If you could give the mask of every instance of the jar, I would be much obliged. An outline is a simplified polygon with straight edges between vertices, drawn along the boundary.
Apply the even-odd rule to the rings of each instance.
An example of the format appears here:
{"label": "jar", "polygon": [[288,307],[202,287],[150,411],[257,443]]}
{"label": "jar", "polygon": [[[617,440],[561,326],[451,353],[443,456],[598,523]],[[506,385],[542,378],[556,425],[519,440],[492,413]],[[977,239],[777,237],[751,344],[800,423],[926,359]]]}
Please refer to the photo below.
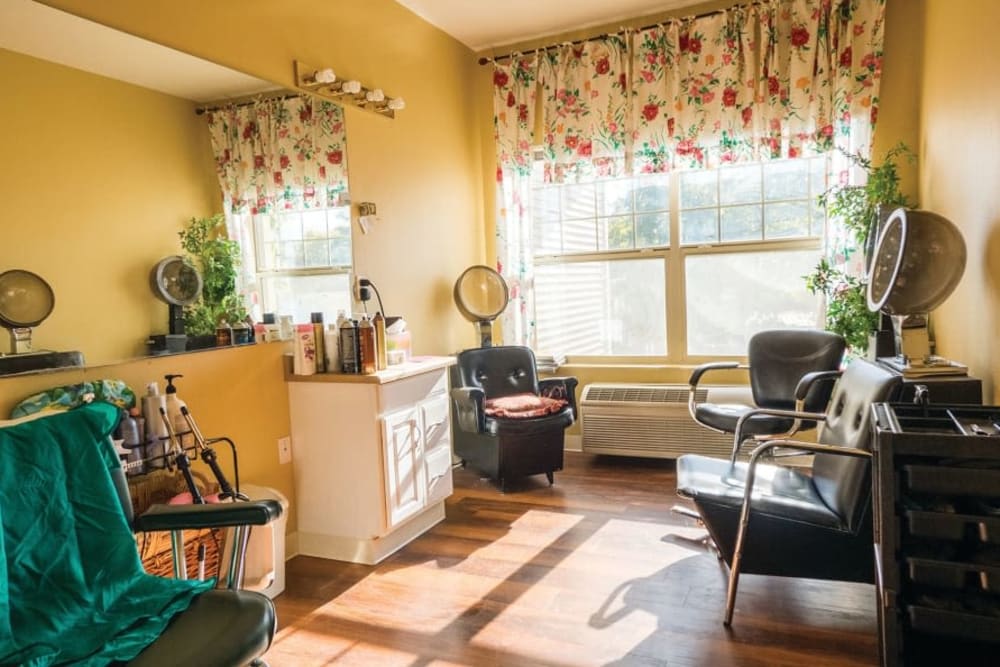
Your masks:
{"label": "jar", "polygon": [[232,341],[234,345],[246,344],[250,342],[250,327],[244,322],[238,322],[232,326]]}
{"label": "jar", "polygon": [[218,326],[216,330],[216,346],[228,346],[232,344],[233,340],[233,330],[227,322],[223,321]]}

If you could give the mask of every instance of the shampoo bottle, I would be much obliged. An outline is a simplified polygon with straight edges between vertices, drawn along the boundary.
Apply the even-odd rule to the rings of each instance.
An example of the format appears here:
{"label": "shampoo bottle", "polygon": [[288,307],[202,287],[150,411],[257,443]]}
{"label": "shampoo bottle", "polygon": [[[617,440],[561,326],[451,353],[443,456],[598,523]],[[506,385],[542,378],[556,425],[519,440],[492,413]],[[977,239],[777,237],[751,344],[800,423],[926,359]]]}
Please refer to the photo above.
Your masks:
{"label": "shampoo bottle", "polygon": [[359,325],[358,334],[360,353],[360,357],[361,373],[367,375],[373,374],[377,371],[375,345],[375,329],[367,315],[364,315]]}
{"label": "shampoo bottle", "polygon": [[143,398],[143,412],[146,428],[146,439],[150,443],[147,449],[147,457],[154,459],[148,463],[148,467],[155,468],[162,468],[166,466],[166,461],[163,456],[166,452],[165,448],[169,446],[167,429],[160,414],[160,408],[166,408],[165,397],[159,393],[158,383],[154,381],[148,384],[146,394]]}
{"label": "shampoo bottle", "polygon": [[317,355],[315,335],[312,324],[301,324],[295,326],[295,333],[293,367],[293,373],[297,375],[312,375],[316,373],[317,369],[316,365]]}
{"label": "shampoo bottle", "polygon": [[186,407],[186,403],[178,397],[176,388],[173,383],[173,379],[183,377],[183,375],[177,374],[168,374],[164,376],[167,383],[165,391],[165,404],[167,416],[174,431],[179,437],[182,447],[184,444],[183,438],[180,434],[184,433],[189,430],[186,420],[181,411],[181,407]]}
{"label": "shampoo bottle", "polygon": [[323,312],[311,312],[311,322],[314,334],[315,354],[315,368],[317,373],[322,373],[327,372],[327,356],[325,352],[325,341],[323,321]]}

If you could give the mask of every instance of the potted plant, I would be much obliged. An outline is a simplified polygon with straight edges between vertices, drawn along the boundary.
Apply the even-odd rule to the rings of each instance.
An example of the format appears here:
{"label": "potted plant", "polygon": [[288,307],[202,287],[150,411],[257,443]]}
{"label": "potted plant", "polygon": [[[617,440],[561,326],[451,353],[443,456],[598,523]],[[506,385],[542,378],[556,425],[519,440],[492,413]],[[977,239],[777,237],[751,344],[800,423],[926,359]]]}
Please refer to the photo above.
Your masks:
{"label": "potted plant", "polygon": [[[851,254],[859,248],[865,251],[863,266],[867,267],[881,225],[886,215],[899,206],[911,206],[909,200],[900,190],[898,159],[903,157],[912,162],[915,156],[905,144],[901,143],[888,150],[879,165],[858,154],[845,154],[853,164],[865,171],[867,178],[863,185],[835,185],[820,196],[820,203],[826,207],[829,216],[841,219],[853,239],[853,247],[846,250],[845,265]],[[826,299],[826,328],[843,336],[851,350],[856,354],[862,355],[867,351],[871,334],[879,329],[880,313],[868,311],[866,297],[867,275],[853,275],[850,271],[832,265],[827,258],[822,258],[811,274],[805,276],[806,286],[813,294],[822,293]]]}
{"label": "potted plant", "polygon": [[237,291],[237,277],[240,258],[240,249],[237,242],[228,238],[223,214],[216,214],[206,218],[192,218],[185,229],[179,232],[182,247],[186,254],[185,260],[189,262],[201,272],[203,283],[202,293],[198,300],[185,308],[185,327],[189,337],[189,349],[214,345],[216,328],[224,322],[231,325],[242,321],[248,316],[241,296]]}

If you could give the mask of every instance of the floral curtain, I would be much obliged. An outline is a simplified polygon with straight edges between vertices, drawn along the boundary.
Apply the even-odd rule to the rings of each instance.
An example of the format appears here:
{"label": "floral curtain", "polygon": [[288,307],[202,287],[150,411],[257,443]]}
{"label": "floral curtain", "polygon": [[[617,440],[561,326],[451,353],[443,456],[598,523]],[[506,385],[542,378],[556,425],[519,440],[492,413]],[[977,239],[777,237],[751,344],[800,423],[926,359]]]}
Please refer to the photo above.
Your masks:
{"label": "floral curtain", "polygon": [[[851,179],[843,152],[868,156],[878,108],[885,0],[761,0],[703,16],[668,21],[651,28],[557,47],[494,64],[494,101],[497,160],[497,263],[511,288],[515,308],[508,308],[502,321],[505,343],[532,344],[534,330],[530,305],[532,280],[530,198],[531,145],[542,144],[545,181],[558,182],[682,168],[711,168],[725,163],[832,154],[831,177],[845,184]],[[835,228],[829,236],[833,257],[850,257],[844,238]],[[540,90],[541,136],[535,138],[535,96]]]}
{"label": "floral curtain", "polygon": [[285,209],[316,208],[340,205],[347,200],[346,138],[342,109],[335,104],[305,95],[290,98],[262,100],[252,104],[231,106],[207,113],[217,172],[224,197],[226,213],[264,213]]}
{"label": "floral curtain", "polygon": [[494,72],[494,122],[497,157],[496,188],[496,236],[497,270],[506,281],[510,292],[510,304],[500,318],[504,343],[528,345],[534,342],[533,296],[532,228],[528,212],[529,206],[536,107],[538,61],[536,56],[524,57],[517,56],[508,63],[497,63]]}

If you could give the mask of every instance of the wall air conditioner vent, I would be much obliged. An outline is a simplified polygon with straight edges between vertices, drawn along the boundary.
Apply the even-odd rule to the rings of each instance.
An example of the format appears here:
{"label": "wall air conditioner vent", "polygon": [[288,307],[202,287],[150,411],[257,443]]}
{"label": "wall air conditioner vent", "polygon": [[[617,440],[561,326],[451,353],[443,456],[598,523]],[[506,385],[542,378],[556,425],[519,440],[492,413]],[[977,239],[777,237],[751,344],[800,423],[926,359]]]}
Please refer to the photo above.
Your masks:
{"label": "wall air conditioner vent", "polygon": [[[687,452],[729,458],[732,446],[732,436],[714,432],[694,422],[688,411],[688,385],[644,384],[588,384],[582,389],[580,407],[583,451],[590,453],[663,458],[675,458]],[[709,387],[696,390],[696,402],[712,401],[712,393],[723,394],[730,400],[734,391],[742,392],[731,387]]]}

